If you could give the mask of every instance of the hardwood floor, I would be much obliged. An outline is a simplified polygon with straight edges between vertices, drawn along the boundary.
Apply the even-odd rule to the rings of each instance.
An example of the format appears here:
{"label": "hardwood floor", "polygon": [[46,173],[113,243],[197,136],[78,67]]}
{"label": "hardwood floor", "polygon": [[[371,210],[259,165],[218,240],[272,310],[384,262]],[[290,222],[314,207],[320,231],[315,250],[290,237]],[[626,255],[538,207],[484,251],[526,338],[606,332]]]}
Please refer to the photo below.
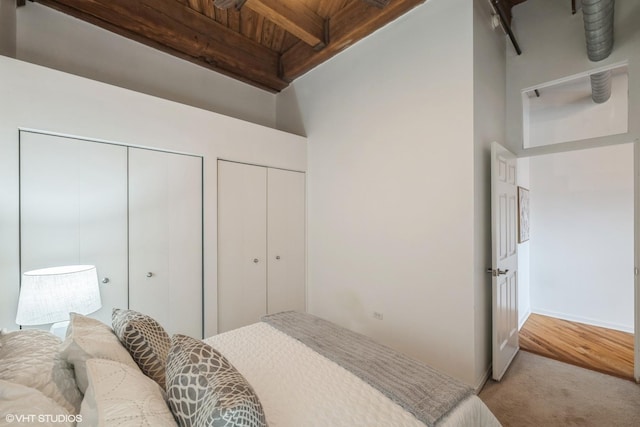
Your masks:
{"label": "hardwood floor", "polygon": [[627,379],[634,379],[634,334],[578,323],[532,313],[519,332],[520,348],[533,353],[571,364]]}

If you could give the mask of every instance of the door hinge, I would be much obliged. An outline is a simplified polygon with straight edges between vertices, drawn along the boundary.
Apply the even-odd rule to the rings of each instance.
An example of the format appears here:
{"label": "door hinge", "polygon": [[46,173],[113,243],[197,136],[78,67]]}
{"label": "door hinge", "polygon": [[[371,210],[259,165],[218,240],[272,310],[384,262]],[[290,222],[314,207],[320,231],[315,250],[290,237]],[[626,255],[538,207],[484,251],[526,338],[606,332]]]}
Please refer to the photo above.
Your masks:
{"label": "door hinge", "polygon": [[634,271],[634,275],[637,276],[640,274],[640,271],[637,266],[636,268],[635,266]]}

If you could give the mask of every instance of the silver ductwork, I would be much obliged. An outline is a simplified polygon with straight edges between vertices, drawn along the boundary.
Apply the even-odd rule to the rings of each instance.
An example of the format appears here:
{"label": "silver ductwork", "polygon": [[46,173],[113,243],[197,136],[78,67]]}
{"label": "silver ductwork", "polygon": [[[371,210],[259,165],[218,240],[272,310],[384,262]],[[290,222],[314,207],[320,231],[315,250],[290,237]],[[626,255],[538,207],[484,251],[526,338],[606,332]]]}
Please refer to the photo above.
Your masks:
{"label": "silver ductwork", "polygon": [[[613,50],[614,36],[614,6],[615,0],[582,0],[582,7],[588,58],[593,62],[600,61],[608,57]],[[594,102],[599,103],[605,102],[609,99],[611,92],[611,71],[606,71],[591,75],[592,95]]]}
{"label": "silver ductwork", "polygon": [[613,49],[614,36],[614,6],[615,0],[582,0],[582,7],[588,57],[592,61],[596,62],[604,59],[608,57]]}
{"label": "silver ductwork", "polygon": [[594,102],[599,104],[606,102],[610,98],[611,94],[611,90],[612,84],[611,82],[612,74],[611,70],[601,72],[590,75],[592,91],[592,98]]}

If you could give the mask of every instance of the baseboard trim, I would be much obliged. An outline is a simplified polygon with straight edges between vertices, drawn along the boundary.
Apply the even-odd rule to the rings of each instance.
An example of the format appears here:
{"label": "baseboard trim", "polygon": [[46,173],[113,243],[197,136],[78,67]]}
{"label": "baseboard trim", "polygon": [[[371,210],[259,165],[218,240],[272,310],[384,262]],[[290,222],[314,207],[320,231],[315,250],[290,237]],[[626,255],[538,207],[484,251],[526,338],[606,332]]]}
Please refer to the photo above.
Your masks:
{"label": "baseboard trim", "polygon": [[542,309],[535,308],[530,311],[533,313],[553,317],[560,319],[569,321],[582,323],[594,326],[606,328],[620,331],[630,333],[634,333],[634,328],[623,325],[595,320],[590,318],[586,318],[579,316],[575,316]]}
{"label": "baseboard trim", "polygon": [[474,392],[477,396],[478,395],[489,379],[492,371],[492,364],[490,363],[485,373],[476,384],[474,388]]}
{"label": "baseboard trim", "polygon": [[529,308],[525,313],[524,315],[520,317],[518,326],[518,330],[522,329],[522,328],[524,324],[532,313],[530,306]]}

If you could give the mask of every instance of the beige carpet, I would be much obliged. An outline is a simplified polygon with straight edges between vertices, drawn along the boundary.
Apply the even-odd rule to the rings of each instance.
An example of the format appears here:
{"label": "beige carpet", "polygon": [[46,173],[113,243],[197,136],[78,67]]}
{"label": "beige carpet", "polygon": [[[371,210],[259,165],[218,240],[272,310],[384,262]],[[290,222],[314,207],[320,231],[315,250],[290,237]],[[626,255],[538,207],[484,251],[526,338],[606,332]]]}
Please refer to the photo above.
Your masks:
{"label": "beige carpet", "polygon": [[488,381],[479,396],[497,417],[504,427],[535,426],[588,426],[609,427],[640,426],[640,385],[630,381],[621,379],[535,355],[521,350],[501,382]]}

